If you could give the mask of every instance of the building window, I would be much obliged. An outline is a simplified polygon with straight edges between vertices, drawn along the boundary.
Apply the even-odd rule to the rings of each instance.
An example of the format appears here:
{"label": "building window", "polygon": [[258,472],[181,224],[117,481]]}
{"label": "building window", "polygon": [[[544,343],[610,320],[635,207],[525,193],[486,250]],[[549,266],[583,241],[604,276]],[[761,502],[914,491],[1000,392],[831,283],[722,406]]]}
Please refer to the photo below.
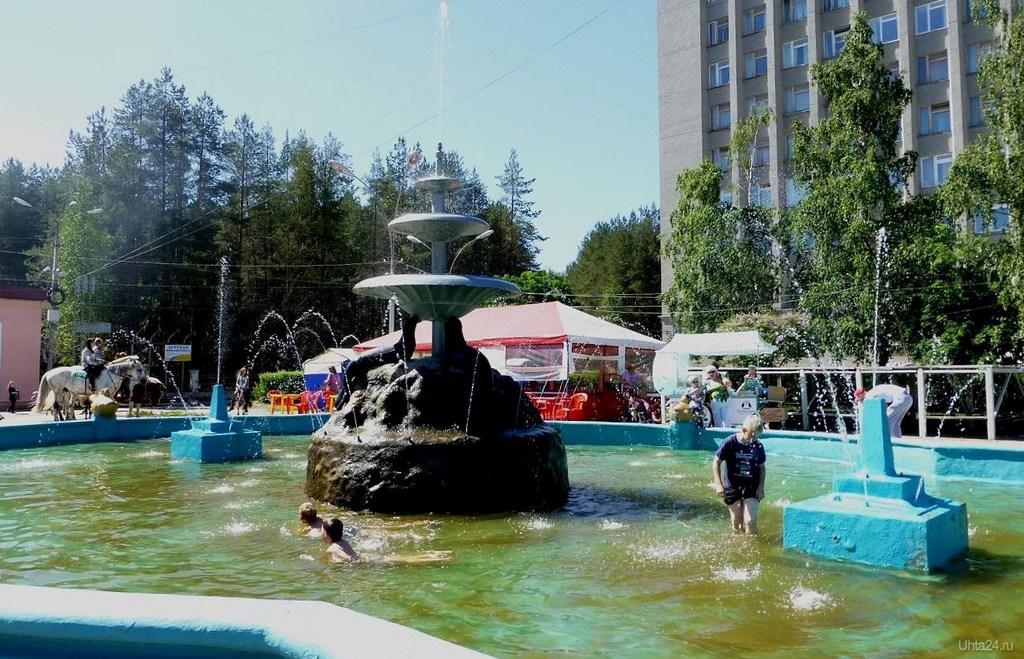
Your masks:
{"label": "building window", "polygon": [[806,198],[808,190],[807,185],[799,183],[792,179],[786,179],[786,206],[794,206],[798,204]]}
{"label": "building window", "polygon": [[730,168],[729,150],[725,147],[720,148],[715,148],[711,150],[711,161],[724,172],[728,172]]}
{"label": "building window", "polygon": [[809,111],[810,107],[809,84],[803,84],[786,89],[786,110],[787,114],[794,114]]}
{"label": "building window", "polygon": [[991,220],[980,213],[975,215],[974,222],[974,233],[979,235],[990,234],[1000,234],[1004,233],[1009,229],[1010,223],[1010,215],[1009,208],[1005,205],[1000,204],[993,206]]}
{"label": "building window", "polygon": [[727,206],[732,206],[733,202],[733,198],[732,193],[727,190],[720,190],[720,202]]}
{"label": "building window", "polygon": [[984,106],[983,99],[977,96],[969,98],[970,112],[970,127],[976,127],[984,124]]}
{"label": "building window", "polygon": [[783,22],[788,23],[801,21],[806,19],[807,15],[807,0],[783,0]]}
{"label": "building window", "polygon": [[948,132],[950,131],[950,105],[947,103],[920,108],[920,134],[925,135]]}
{"label": "building window", "polygon": [[921,168],[922,188],[928,188],[936,187],[945,182],[952,164],[952,155],[947,153],[921,159]]}
{"label": "building window", "polygon": [[846,7],[848,7],[850,3],[849,0],[823,0],[823,12],[826,12]]}
{"label": "building window", "polygon": [[916,22],[916,34],[919,35],[943,29],[946,27],[946,0],[937,0],[937,1],[917,6],[915,10]]}
{"label": "building window", "polygon": [[899,37],[898,16],[895,12],[887,15],[874,18],[870,20],[870,26],[873,32],[873,41],[878,44],[884,44],[897,42]]}
{"label": "building window", "polygon": [[745,29],[744,34],[749,35],[766,30],[766,17],[765,6],[763,6],[748,10],[744,14],[744,25]]}
{"label": "building window", "polygon": [[750,78],[767,75],[768,64],[767,49],[762,49],[745,54],[745,77]]}
{"label": "building window", "polygon": [[715,21],[711,21],[708,26],[709,38],[709,46],[712,46],[724,43],[728,41],[728,22],[727,18],[721,18]]}
{"label": "building window", "polygon": [[772,202],[772,197],[770,184],[756,184],[752,186],[750,194],[750,202],[755,205],[766,206],[771,206]]}
{"label": "building window", "polygon": [[967,47],[967,57],[966,68],[968,74],[976,74],[979,68],[979,64],[982,59],[992,53],[993,49],[993,44],[987,41],[969,44]]}
{"label": "building window", "polygon": [[710,65],[708,70],[709,82],[709,88],[721,87],[729,83],[729,60],[721,60]]}
{"label": "building window", "polygon": [[849,27],[838,30],[825,32],[824,39],[824,59],[831,59],[838,56],[841,52],[845,44],[845,41]]}
{"label": "building window", "polygon": [[794,135],[790,134],[786,136],[786,160],[792,160],[794,156],[794,151],[795,139]]}
{"label": "building window", "polygon": [[924,56],[917,57],[918,79],[919,85],[948,80],[948,60],[945,52]]}
{"label": "building window", "polygon": [[766,106],[768,105],[768,94],[766,93],[752,96],[747,98],[747,116],[749,117],[753,112],[755,107],[759,105]]}
{"label": "building window", "polygon": [[727,129],[731,126],[731,112],[729,103],[722,104],[711,106],[711,118],[710,125],[712,131]]}
{"label": "building window", "polygon": [[977,2],[977,0],[965,0],[965,22],[969,23],[975,21],[975,12],[977,12],[977,17],[983,19],[988,18],[988,9],[984,3]]}
{"label": "building window", "polygon": [[783,54],[783,68],[790,68],[807,65],[808,61],[808,42],[807,37],[784,43]]}
{"label": "building window", "polygon": [[769,165],[771,161],[770,154],[770,146],[766,143],[753,145],[751,148],[751,158],[752,166],[758,167]]}

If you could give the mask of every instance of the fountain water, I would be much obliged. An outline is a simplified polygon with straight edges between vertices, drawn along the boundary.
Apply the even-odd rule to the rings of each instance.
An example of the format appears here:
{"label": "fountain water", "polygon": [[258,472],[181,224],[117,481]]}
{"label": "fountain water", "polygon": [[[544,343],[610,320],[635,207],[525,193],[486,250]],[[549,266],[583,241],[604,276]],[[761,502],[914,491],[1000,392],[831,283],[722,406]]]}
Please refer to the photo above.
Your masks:
{"label": "fountain water", "polygon": [[[483,355],[466,344],[458,318],[494,296],[519,293],[517,286],[499,279],[448,274],[447,244],[457,238],[479,236],[488,230],[488,223],[476,217],[443,213],[446,193],[457,188],[460,182],[443,174],[443,152],[439,143],[434,175],[418,180],[416,186],[430,193],[433,212],[406,214],[389,223],[390,232],[414,237],[431,247],[431,274],[387,275],[358,282],[354,289],[359,294],[385,299],[397,298],[403,313],[403,336],[393,347],[358,358],[345,372],[350,394],[341,409],[311,438],[305,491],[314,498],[348,508],[390,512],[454,512],[465,513],[556,509],[565,503],[569,487],[564,446],[559,431],[545,424],[513,379],[496,373]],[[433,321],[431,356],[413,360],[416,325],[420,319]]]}

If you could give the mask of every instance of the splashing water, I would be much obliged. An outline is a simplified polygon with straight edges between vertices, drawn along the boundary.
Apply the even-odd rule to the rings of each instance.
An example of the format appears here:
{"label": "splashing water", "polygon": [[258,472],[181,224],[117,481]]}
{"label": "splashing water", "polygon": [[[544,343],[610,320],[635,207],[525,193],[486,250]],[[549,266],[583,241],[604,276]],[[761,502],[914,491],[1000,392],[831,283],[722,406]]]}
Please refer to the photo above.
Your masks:
{"label": "splashing water", "polygon": [[227,302],[227,280],[229,272],[229,264],[226,257],[222,256],[220,260],[221,266],[218,299],[218,323],[216,383],[221,384],[221,369],[224,352],[224,341],[225,325]]}
{"label": "splashing water", "polygon": [[448,3],[444,1],[439,3],[438,24],[435,40],[434,62],[437,75],[438,97],[438,134],[437,138],[440,143],[442,140],[443,127],[442,122],[444,104],[444,83],[446,74],[445,67],[445,56],[449,38],[449,26]]}
{"label": "splashing water", "polygon": [[833,606],[835,603],[831,595],[813,590],[802,586],[796,586],[788,594],[790,606],[795,610],[800,611],[810,611],[819,610]]}
{"label": "splashing water", "polygon": [[877,371],[879,363],[880,306],[882,264],[886,253],[886,249],[887,245],[886,240],[887,236],[885,227],[880,227],[877,234],[877,242],[875,276],[874,318],[873,339],[873,358],[872,362],[874,369],[874,375],[877,379]]}

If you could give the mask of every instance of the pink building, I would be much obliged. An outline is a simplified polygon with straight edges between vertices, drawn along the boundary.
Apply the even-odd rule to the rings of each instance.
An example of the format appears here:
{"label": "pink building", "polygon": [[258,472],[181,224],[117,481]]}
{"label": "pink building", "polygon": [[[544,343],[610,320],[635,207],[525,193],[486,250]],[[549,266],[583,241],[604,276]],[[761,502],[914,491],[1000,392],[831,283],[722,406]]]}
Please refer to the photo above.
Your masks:
{"label": "pink building", "polygon": [[45,305],[45,291],[35,288],[0,286],[0,388],[0,408],[6,410],[7,398],[7,385],[12,379],[21,394],[20,403],[25,404],[37,387],[40,380],[42,311]]}

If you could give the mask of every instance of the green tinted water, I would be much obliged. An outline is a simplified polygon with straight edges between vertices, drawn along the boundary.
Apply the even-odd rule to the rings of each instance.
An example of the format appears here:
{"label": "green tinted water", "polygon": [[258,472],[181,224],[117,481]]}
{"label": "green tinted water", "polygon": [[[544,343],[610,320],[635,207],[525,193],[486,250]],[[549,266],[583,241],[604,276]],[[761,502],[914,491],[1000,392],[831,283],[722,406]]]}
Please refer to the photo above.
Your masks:
{"label": "green tinted water", "polygon": [[219,466],[170,462],[168,440],[0,452],[0,580],[4,583],[127,591],[324,600],[409,626],[496,656],[535,656],[555,652],[578,656],[626,656],[953,653],[966,641],[996,639],[1023,650],[1024,530],[1017,487],[961,483],[928,483],[928,493],[968,502],[972,549],[966,571],[936,576],[900,573],[820,560],[781,550],[782,504],[827,492],[839,465],[769,456],[768,499],[762,508],[760,537],[735,537],[710,485],[710,454],[649,448],[569,447],[569,467],[573,487],[569,505],[558,513],[481,517],[390,517],[340,512],[354,547],[368,560],[347,566],[325,563],[321,541],[291,534],[303,495],[307,437],[265,437],[265,460]]}

